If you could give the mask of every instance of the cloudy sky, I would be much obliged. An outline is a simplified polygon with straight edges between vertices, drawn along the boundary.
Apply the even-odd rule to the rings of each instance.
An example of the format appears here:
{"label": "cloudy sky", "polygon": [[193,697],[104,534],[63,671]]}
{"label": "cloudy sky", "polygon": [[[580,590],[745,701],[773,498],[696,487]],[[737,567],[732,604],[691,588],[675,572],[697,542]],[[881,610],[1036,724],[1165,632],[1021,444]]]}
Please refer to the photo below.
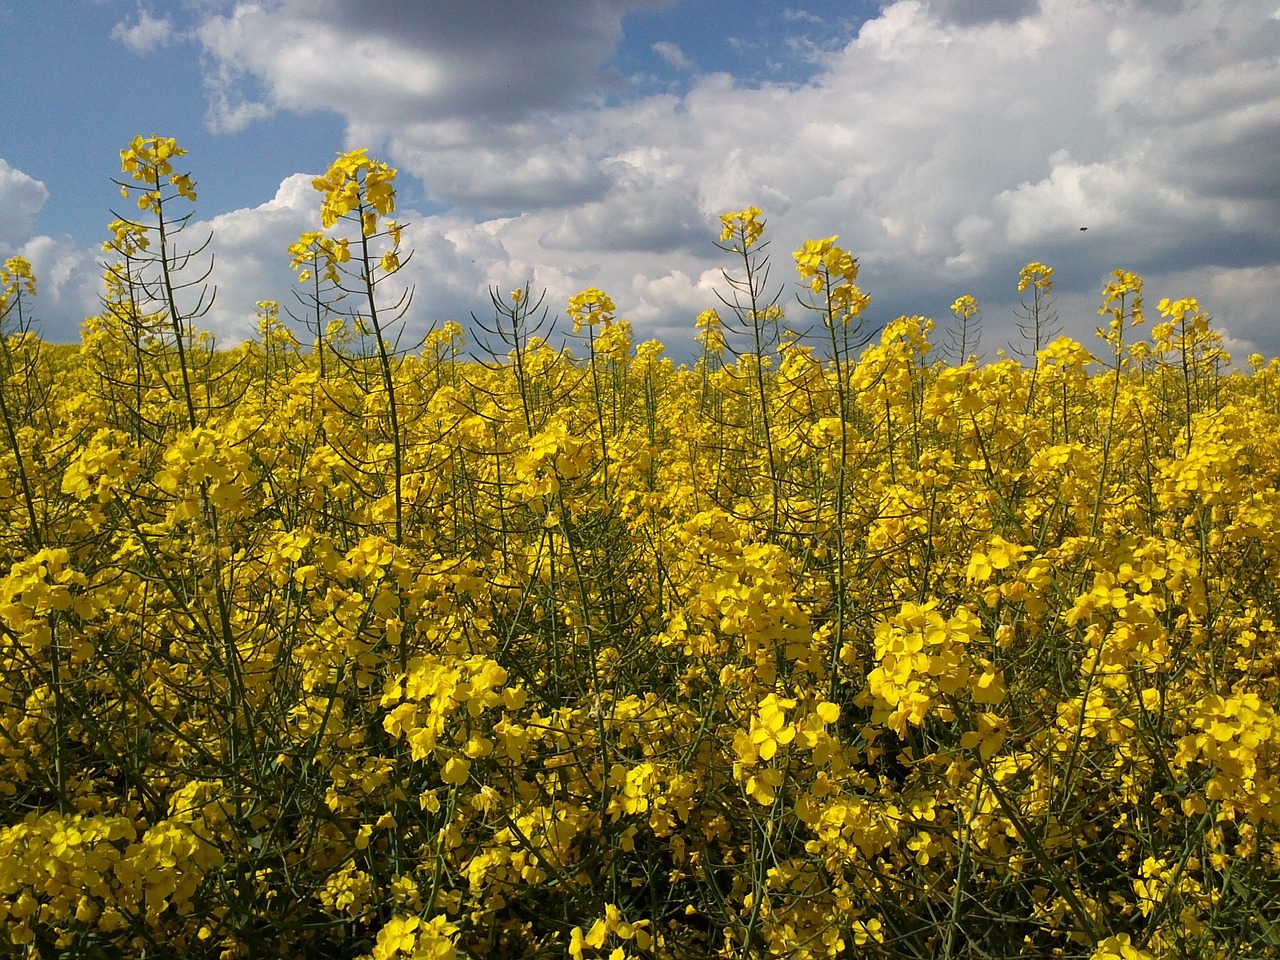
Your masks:
{"label": "cloudy sky", "polygon": [[39,313],[47,339],[75,340],[83,317],[98,310],[100,243],[115,207],[119,149],[138,133],[177,137],[199,189],[193,235],[212,233],[218,301],[204,322],[226,341],[249,334],[256,299],[291,300],[286,245],[318,224],[319,197],[309,183],[341,150],[363,145],[399,169],[399,205],[416,293],[409,329],[491,312],[486,291],[532,284],[559,306],[584,286],[605,288],[642,337],[660,336],[675,356],[688,356],[696,314],[715,305],[728,259],[716,249],[719,213],[755,203],[767,216],[775,280],[794,303],[791,253],[803,239],[834,234],[860,259],[873,322],[916,313],[944,320],[955,297],[970,293],[981,301],[986,352],[1016,336],[1017,270],[1034,259],[1055,267],[1061,327],[1092,346],[1101,284],[1117,266],[1143,274],[1152,311],[1159,297],[1198,296],[1237,354],[1280,351],[1280,0],[545,0],[0,0],[0,65],[8,120],[0,128],[0,257],[26,255],[40,277]]}

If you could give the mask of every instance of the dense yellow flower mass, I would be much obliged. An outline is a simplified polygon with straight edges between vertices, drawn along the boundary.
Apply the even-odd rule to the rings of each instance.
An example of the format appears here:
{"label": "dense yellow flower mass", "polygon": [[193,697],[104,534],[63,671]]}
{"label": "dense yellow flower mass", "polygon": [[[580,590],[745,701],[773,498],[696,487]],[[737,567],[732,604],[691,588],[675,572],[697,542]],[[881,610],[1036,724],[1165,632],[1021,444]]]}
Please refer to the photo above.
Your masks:
{"label": "dense yellow flower mass", "polygon": [[[757,207],[724,216],[721,248],[739,262],[722,303],[696,319],[705,353],[692,367],[674,365],[657,342],[637,344],[609,294],[589,287],[568,303],[580,356],[549,344],[532,291],[496,292],[485,363],[462,359],[463,329],[449,324],[407,350],[385,334],[401,310],[385,289],[404,260],[389,167],[355,150],[317,181],[321,226],[285,251],[311,291],[306,348],[262,300],[257,341],[221,352],[195,328],[201,303],[165,293],[157,273],[199,269],[179,243],[171,206],[191,199],[176,143],[152,137],[125,150],[121,166],[149,221],[112,223],[103,314],[86,321],[80,347],[48,346],[35,337],[36,276],[17,258],[0,272],[0,956],[357,958],[1058,957],[1086,960],[1276,957],[1280,926],[1280,364],[1255,358],[1237,374],[1197,300],[1164,299],[1144,332],[1141,278],[1118,270],[1103,289],[1099,352],[1050,332],[1052,268],[1033,262],[1012,282],[1026,298],[1027,361],[933,360],[934,321],[905,316],[869,332],[855,258],[827,237],[796,250],[798,311],[766,286],[766,225]],[[978,303],[959,297],[954,322],[971,322]]]}

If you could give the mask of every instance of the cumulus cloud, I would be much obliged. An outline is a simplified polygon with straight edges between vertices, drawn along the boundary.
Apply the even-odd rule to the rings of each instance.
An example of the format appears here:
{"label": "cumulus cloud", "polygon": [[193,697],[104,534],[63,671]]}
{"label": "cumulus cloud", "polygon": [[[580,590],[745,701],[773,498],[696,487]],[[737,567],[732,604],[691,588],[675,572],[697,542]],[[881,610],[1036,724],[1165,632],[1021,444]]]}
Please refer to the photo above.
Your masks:
{"label": "cumulus cloud", "polygon": [[275,3],[238,2],[229,13],[209,18],[199,29],[200,42],[218,67],[215,105],[235,116],[246,108],[236,84],[246,75],[262,83],[264,99],[254,108],[308,110],[331,108],[389,130],[397,124],[454,118],[518,118],[530,110],[565,107],[593,90],[621,35],[621,18],[628,10],[657,5],[654,0],[548,0],[535,4],[513,4],[495,0],[439,0],[430,4],[399,0],[371,4],[357,0],[279,0]]}
{"label": "cumulus cloud", "polygon": [[[544,282],[557,298],[588,284],[607,287],[639,327],[688,333],[696,311],[715,304],[713,286],[723,261],[713,246],[718,213],[754,203],[766,209],[780,278],[801,239],[835,233],[860,256],[875,320],[915,311],[942,317],[954,296],[971,292],[995,309],[1011,310],[1018,268],[1032,259],[1055,265],[1066,331],[1087,339],[1094,327],[1097,289],[1114,266],[1146,272],[1153,286],[1185,278],[1204,284],[1202,299],[1237,340],[1280,353],[1280,335],[1268,328],[1267,305],[1280,294],[1280,74],[1280,28],[1268,0],[1156,3],[1139,0],[940,0],[887,2],[844,47],[816,52],[818,71],[803,84],[742,83],[723,73],[700,76],[680,95],[619,96],[608,84],[608,61],[630,0],[571,0],[492,11],[488,3],[418,5],[280,2],[244,4],[208,21],[200,34],[228,115],[332,107],[346,118],[350,143],[369,143],[418,179],[447,216],[421,219],[423,290],[441,290],[441,302],[493,283]],[[493,260],[473,268],[464,250]],[[236,83],[258,93],[235,100]]]}
{"label": "cumulus cloud", "polygon": [[15,256],[24,258],[31,264],[37,280],[37,297],[32,309],[39,332],[48,339],[64,341],[77,339],[80,321],[96,308],[97,271],[94,252],[66,237],[57,238],[33,233],[37,216],[50,195],[44,184],[0,158],[0,209],[5,213],[0,218],[0,260]]}
{"label": "cumulus cloud", "polygon": [[[319,200],[310,175],[300,174],[284,179],[272,200],[255,207],[239,209],[191,224],[186,234],[194,246],[209,238],[208,254],[213,258],[209,285],[217,289],[209,311],[198,320],[198,325],[213,332],[222,342],[237,342],[255,334],[257,301],[272,298],[298,319],[294,326],[311,321],[306,305],[292,294],[296,290],[305,294],[288,262],[287,247],[304,232],[319,229]],[[514,282],[503,270],[508,257],[492,226],[451,216],[422,216],[412,210],[399,210],[395,217],[405,224],[402,244],[414,255],[395,279],[383,305],[391,303],[404,290],[414,288],[414,303],[405,325],[406,342],[422,337],[430,327],[446,320],[466,320],[471,310],[486,302],[489,283]],[[186,307],[193,307],[199,291],[190,290]]]}
{"label": "cumulus cloud", "polygon": [[691,70],[694,65],[676,43],[669,41],[660,41],[652,44],[652,49],[670,66],[679,70]]}
{"label": "cumulus cloud", "polygon": [[30,235],[35,218],[50,194],[42,182],[13,167],[0,157],[0,209],[4,209],[4,215],[0,220],[0,250],[24,242]]}
{"label": "cumulus cloud", "polygon": [[38,332],[47,340],[64,342],[78,340],[82,319],[100,311],[101,273],[96,252],[65,237],[58,238],[41,235],[29,239],[15,252],[30,262],[37,279],[37,295],[33,312]]}
{"label": "cumulus cloud", "polygon": [[[303,173],[285,178],[272,199],[255,207],[235,210],[204,220],[191,222],[183,235],[193,249],[208,240],[207,255],[213,259],[208,283],[215,295],[208,312],[198,320],[198,325],[215,333],[223,341],[237,342],[253,335],[256,325],[256,303],[260,300],[277,300],[284,309],[297,306],[289,295],[298,285],[290,267],[287,249],[304,231],[318,229],[318,196],[311,186],[311,177]],[[185,308],[192,310],[200,291],[190,290]]]}
{"label": "cumulus cloud", "polygon": [[687,169],[664,149],[649,147],[620,153],[601,163],[602,173],[608,178],[609,188],[599,199],[581,202],[561,212],[556,223],[541,236],[544,248],[586,255],[609,250],[679,253],[686,257],[704,246],[711,229],[709,219],[700,209],[700,198],[695,185],[686,178]]}
{"label": "cumulus cloud", "polygon": [[122,21],[116,24],[111,33],[111,39],[122,43],[136,54],[145,54],[170,42],[174,37],[174,25],[168,17],[156,17],[140,6],[137,11],[137,19],[132,23]]}

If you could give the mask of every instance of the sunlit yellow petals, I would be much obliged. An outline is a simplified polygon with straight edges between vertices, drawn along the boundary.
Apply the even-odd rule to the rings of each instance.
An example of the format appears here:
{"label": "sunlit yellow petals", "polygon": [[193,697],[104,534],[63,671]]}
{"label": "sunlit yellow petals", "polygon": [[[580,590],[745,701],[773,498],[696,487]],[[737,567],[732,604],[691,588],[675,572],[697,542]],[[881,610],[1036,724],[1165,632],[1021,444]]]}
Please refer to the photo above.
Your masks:
{"label": "sunlit yellow petals", "polygon": [[762,701],[757,716],[751,721],[750,738],[760,759],[768,761],[774,757],[779,747],[789,744],[795,738],[795,729],[788,725],[786,711],[796,705],[796,700],[778,698],[771,693]]}
{"label": "sunlit yellow petals", "polygon": [[442,915],[426,921],[417,916],[396,916],[385,923],[380,930],[369,956],[370,960],[453,960],[457,955],[455,941],[459,928]]}
{"label": "sunlit yellow petals", "polygon": [[31,297],[36,297],[36,279],[30,262],[21,256],[7,258],[0,272],[0,309],[7,305],[11,298],[21,294]]}
{"label": "sunlit yellow petals", "polygon": [[451,757],[444,765],[441,771],[442,780],[452,785],[462,785],[468,781],[470,770],[470,761],[460,757]]}
{"label": "sunlit yellow petals", "polygon": [[956,299],[951,305],[950,309],[957,316],[964,319],[968,319],[977,314],[979,307],[977,300],[973,297],[969,295],[964,295]]}
{"label": "sunlit yellow petals", "polygon": [[1018,287],[1018,293],[1024,292],[1030,287],[1043,294],[1049,294],[1052,290],[1053,268],[1038,262],[1030,262],[1020,272]]}
{"label": "sunlit yellow petals", "polygon": [[1002,747],[1008,735],[1009,727],[1008,722],[994,713],[981,713],[977,719],[977,729],[966,733],[960,738],[960,747],[970,750],[977,748],[983,761],[989,761]]}
{"label": "sunlit yellow petals", "polygon": [[751,206],[742,210],[726,213],[721,216],[722,229],[720,238],[721,242],[732,244],[732,249],[743,251],[750,249],[758,244],[764,232],[764,222],[762,218],[762,211],[757,207]]}
{"label": "sunlit yellow petals", "polygon": [[380,160],[368,158],[367,149],[362,148],[339,155],[324,176],[313,180],[313,188],[323,194],[321,221],[326,230],[335,226],[340,221],[352,214],[359,223],[363,237],[372,237],[378,232],[379,219],[395,210],[395,192],[393,182],[397,171]]}
{"label": "sunlit yellow petals", "polygon": [[580,332],[583,326],[590,327],[600,323],[610,323],[613,319],[615,308],[613,300],[604,292],[596,288],[586,288],[570,298],[568,306],[569,315],[574,325],[574,333]]}
{"label": "sunlit yellow petals", "polygon": [[817,704],[815,711],[824,724],[831,724],[837,722],[841,713],[840,707],[836,704],[823,701]]}
{"label": "sunlit yellow petals", "polygon": [[975,704],[998,705],[1004,700],[1005,690],[1003,679],[1000,673],[992,671],[986,671],[977,675],[972,685],[972,691]]}
{"label": "sunlit yellow petals", "polygon": [[1128,934],[1119,934],[1107,938],[1098,944],[1090,960],[1154,960],[1153,955],[1147,951],[1136,947]]}

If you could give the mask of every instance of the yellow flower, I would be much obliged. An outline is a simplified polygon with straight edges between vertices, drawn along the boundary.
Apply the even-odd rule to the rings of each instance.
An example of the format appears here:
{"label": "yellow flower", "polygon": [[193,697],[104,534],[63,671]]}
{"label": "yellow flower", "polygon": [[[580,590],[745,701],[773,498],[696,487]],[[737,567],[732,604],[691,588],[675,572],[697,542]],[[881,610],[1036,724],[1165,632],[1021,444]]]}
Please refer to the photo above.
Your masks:
{"label": "yellow flower", "polygon": [[806,241],[793,255],[801,278],[809,281],[813,293],[822,297],[822,301],[811,307],[822,311],[824,323],[831,324],[837,319],[844,324],[848,324],[861,315],[870,302],[870,297],[859,289],[855,282],[858,275],[858,261],[846,251],[835,245],[836,235],[820,240]]}
{"label": "yellow flower", "polygon": [[1111,278],[1104,286],[1102,292],[1103,302],[1098,311],[1099,315],[1112,314],[1113,318],[1110,340],[1114,340],[1118,335],[1116,325],[1122,322],[1125,315],[1132,317],[1132,325],[1139,325],[1144,320],[1142,291],[1143,287],[1142,278],[1129,271],[1118,269],[1112,272]]}
{"label": "yellow flower", "polygon": [[1154,960],[1153,954],[1134,946],[1128,934],[1118,934],[1107,938],[1098,944],[1090,960]]}
{"label": "yellow flower", "polygon": [[796,701],[792,699],[781,699],[770,693],[761,703],[757,715],[752,718],[750,736],[761,759],[768,761],[776,754],[778,747],[789,743],[794,739],[795,729],[787,724],[786,710],[796,706]]}
{"label": "yellow flower", "polygon": [[1037,292],[1046,294],[1052,291],[1052,284],[1053,268],[1038,262],[1032,262],[1024,266],[1020,272],[1018,287],[1018,293],[1025,292],[1028,288],[1033,286]]}
{"label": "yellow flower", "polygon": [[568,311],[573,323],[574,332],[579,334],[584,325],[589,327],[602,322],[607,324],[613,321],[615,306],[611,298],[605,292],[593,287],[588,287],[571,297],[568,306]]}
{"label": "yellow flower", "polygon": [[757,244],[764,232],[764,223],[761,210],[753,205],[742,210],[725,213],[720,218],[722,223],[721,242],[733,241],[732,249],[743,253]]}
{"label": "yellow flower", "polygon": [[1008,722],[994,713],[983,713],[978,716],[978,726],[976,730],[965,733],[960,740],[960,746],[965,749],[977,748],[983,760],[988,761],[1000,750],[1006,739],[1009,728]]}
{"label": "yellow flower", "polygon": [[0,304],[6,303],[10,298],[22,292],[32,297],[36,296],[36,279],[30,263],[23,257],[15,256],[6,260],[3,269],[0,269]]}
{"label": "yellow flower", "polygon": [[441,773],[442,779],[447,783],[458,786],[465,784],[468,780],[471,764],[469,760],[461,757],[452,757],[445,763]]}
{"label": "yellow flower", "polygon": [[341,219],[353,213],[358,215],[363,235],[367,237],[376,233],[379,218],[395,210],[395,193],[393,184],[397,171],[382,161],[368,157],[366,147],[340,154],[323,177],[313,179],[313,187],[324,195],[321,213],[322,224],[326,230],[331,228]]}
{"label": "yellow flower", "polygon": [[979,308],[977,300],[973,296],[966,295],[960,297],[953,302],[950,309],[958,317],[966,320],[970,318],[978,312]]}

